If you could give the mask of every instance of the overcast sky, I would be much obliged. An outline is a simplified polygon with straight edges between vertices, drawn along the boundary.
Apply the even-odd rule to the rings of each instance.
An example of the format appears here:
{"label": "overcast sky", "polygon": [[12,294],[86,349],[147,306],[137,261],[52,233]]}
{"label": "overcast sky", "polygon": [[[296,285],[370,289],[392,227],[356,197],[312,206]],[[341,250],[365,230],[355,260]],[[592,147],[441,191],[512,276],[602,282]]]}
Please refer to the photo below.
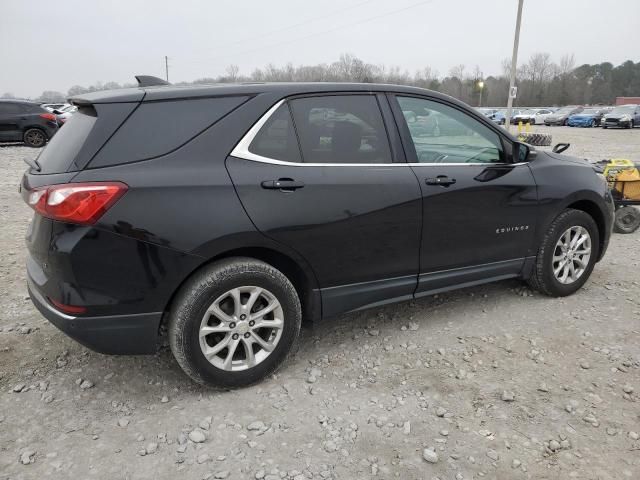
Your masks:
{"label": "overcast sky", "polygon": [[[485,75],[501,73],[501,61],[511,55],[517,0],[270,0],[266,1],[202,0],[119,0],[99,1],[77,0],[0,0],[0,93],[11,92],[19,96],[37,96],[45,89],[65,92],[73,85],[88,85],[101,81],[132,82],[135,74],[164,75],[164,55],[169,56],[170,81],[186,81],[223,74],[227,65],[234,63],[246,74],[271,62],[280,65],[290,62],[296,65],[333,62],[342,53],[351,53],[370,63],[399,66],[412,72],[428,65],[443,75],[454,65],[465,64],[469,72],[478,64]],[[565,53],[575,53],[576,65],[606,61],[617,64],[628,59],[640,62],[640,0],[525,0],[521,37],[519,63],[535,52],[549,52],[556,61]]]}

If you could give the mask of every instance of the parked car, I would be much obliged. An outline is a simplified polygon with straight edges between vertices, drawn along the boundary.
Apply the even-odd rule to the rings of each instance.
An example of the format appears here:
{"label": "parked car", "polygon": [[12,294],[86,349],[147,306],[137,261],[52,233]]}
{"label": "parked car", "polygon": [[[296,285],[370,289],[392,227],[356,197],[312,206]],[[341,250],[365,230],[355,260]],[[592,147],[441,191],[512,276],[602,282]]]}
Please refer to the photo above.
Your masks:
{"label": "parked car", "polygon": [[528,123],[532,125],[537,124],[543,124],[545,120],[552,112],[547,109],[535,108],[537,109],[531,109],[525,110],[518,114],[512,117],[512,123],[517,124],[521,121],[524,123]]}
{"label": "parked car", "polygon": [[[494,115],[492,119],[493,122],[499,125],[504,125],[506,120],[506,115],[507,109],[499,109]],[[512,109],[512,117],[521,113],[522,111],[523,110],[517,109]]]}
{"label": "parked car", "polygon": [[572,115],[582,112],[583,107],[579,106],[567,106],[559,109],[551,114],[548,115],[544,121],[544,124],[548,126],[553,125],[568,125],[568,118]]}
{"label": "parked car", "polygon": [[51,112],[55,110],[60,110],[65,107],[70,105],[67,103],[48,103],[46,104],[41,104],[40,106]]}
{"label": "parked car", "polygon": [[54,110],[59,126],[61,126],[77,111],[77,107],[73,105],[68,105],[59,110]]}
{"label": "parked car", "polygon": [[[29,252],[26,265],[30,297],[40,312],[57,327],[90,348],[103,353],[136,354],[156,352],[159,331],[166,331],[172,352],[186,373],[197,382],[227,387],[250,385],[274,372],[295,348],[302,321],[314,321],[351,311],[426,296],[437,292],[509,278],[520,278],[548,296],[566,296],[581,288],[606,250],[611,230],[613,206],[607,182],[585,160],[533,149],[463,103],[445,95],[413,87],[369,84],[286,83],[213,86],[135,88],[85,94],[72,99],[79,108],[21,179],[22,198],[36,211],[26,239]],[[448,136],[412,130],[407,114],[447,119]]]}
{"label": "parked car", "polygon": [[603,128],[616,127],[629,128],[633,128],[640,125],[640,105],[624,105],[615,107],[610,113],[605,114],[601,122]]}
{"label": "parked car", "polygon": [[36,103],[19,100],[6,100],[2,99],[0,102],[0,142],[24,142],[27,146],[34,147],[41,147],[45,146],[48,140],[52,138],[58,128],[56,116]]}
{"label": "parked car", "polygon": [[494,119],[493,118],[497,111],[498,113],[498,109],[488,108],[477,108],[475,109],[483,115],[490,119]]}
{"label": "parked car", "polygon": [[601,119],[602,119],[605,113],[605,110],[600,108],[588,108],[577,114],[574,114],[569,116],[567,124],[572,127],[576,126],[581,127],[595,127],[600,126]]}

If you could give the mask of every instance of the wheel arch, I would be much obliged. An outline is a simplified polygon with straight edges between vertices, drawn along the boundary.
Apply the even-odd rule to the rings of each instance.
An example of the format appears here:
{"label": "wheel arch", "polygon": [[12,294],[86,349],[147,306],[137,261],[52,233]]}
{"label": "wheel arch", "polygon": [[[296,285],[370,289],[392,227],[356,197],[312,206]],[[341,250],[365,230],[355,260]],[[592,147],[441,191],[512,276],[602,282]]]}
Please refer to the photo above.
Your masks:
{"label": "wheel arch", "polygon": [[246,246],[229,249],[221,252],[205,260],[188,274],[182,280],[176,287],[166,303],[160,324],[159,331],[166,327],[169,312],[175,298],[186,282],[195,274],[213,263],[227,258],[238,257],[249,257],[269,264],[280,271],[290,280],[297,292],[301,303],[303,323],[311,323],[321,318],[321,295],[315,276],[311,270],[302,266],[292,255],[286,253],[275,247],[262,245],[260,246]]}
{"label": "wheel arch", "polygon": [[606,245],[607,231],[607,227],[605,215],[597,203],[588,199],[581,199],[568,204],[565,208],[583,211],[593,218],[597,226],[599,235],[598,256],[598,261],[602,258]]}

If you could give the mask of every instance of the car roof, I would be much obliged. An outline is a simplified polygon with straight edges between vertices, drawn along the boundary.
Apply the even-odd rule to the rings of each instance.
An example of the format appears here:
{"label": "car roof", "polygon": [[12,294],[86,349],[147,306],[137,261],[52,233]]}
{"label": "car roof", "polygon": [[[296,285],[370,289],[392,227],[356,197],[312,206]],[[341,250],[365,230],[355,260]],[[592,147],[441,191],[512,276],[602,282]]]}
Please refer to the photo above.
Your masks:
{"label": "car roof", "polygon": [[13,99],[0,99],[0,102],[5,103],[15,103],[31,105],[40,106],[40,104],[35,102],[25,100]]}
{"label": "car roof", "polygon": [[294,83],[244,83],[177,86],[177,85],[162,86],[140,87],[94,92],[73,97],[70,99],[77,104],[111,103],[165,100],[173,100],[215,96],[254,95],[265,93],[272,93],[284,96],[309,93],[354,92],[391,92],[421,95],[427,94],[433,97],[445,99],[451,101],[452,97],[436,92],[416,87],[385,84],[359,83],[300,82]]}

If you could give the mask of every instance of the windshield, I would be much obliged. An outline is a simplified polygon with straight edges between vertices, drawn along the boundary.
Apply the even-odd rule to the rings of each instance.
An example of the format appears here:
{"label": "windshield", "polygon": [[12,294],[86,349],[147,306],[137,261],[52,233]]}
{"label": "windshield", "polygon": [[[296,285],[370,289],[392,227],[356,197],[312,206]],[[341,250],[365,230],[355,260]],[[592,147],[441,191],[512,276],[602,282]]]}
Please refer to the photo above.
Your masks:
{"label": "windshield", "polygon": [[594,115],[599,113],[599,110],[595,109],[585,109],[579,114],[584,115]]}
{"label": "windshield", "polygon": [[561,108],[554,113],[558,114],[564,114],[571,113],[574,109],[576,107],[565,107]]}
{"label": "windshield", "polygon": [[528,109],[530,110],[526,110],[521,113],[523,115],[534,115],[538,112],[536,110]]}
{"label": "windshield", "polygon": [[633,106],[623,106],[621,107],[617,107],[613,109],[610,113],[612,115],[620,115],[633,113],[635,107]]}

